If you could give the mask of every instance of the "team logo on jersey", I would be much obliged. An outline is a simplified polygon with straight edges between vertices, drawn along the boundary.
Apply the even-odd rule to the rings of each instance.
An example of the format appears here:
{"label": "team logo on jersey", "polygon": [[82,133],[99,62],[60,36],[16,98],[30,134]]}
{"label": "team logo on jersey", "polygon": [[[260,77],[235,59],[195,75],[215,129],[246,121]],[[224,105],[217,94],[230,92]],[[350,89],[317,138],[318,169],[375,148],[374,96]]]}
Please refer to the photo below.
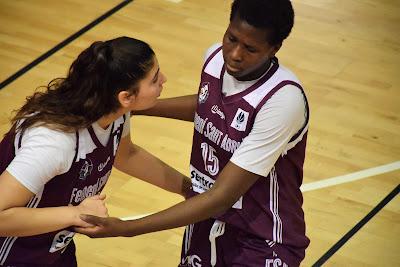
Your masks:
{"label": "team logo on jersey", "polygon": [[108,157],[104,163],[100,163],[98,166],[98,171],[101,172],[107,165],[110,160],[110,156],[108,156]]}
{"label": "team logo on jersey", "polygon": [[249,115],[249,113],[245,111],[240,108],[239,107],[234,118],[230,126],[234,128],[239,131],[245,131],[246,128]]}
{"label": "team logo on jersey", "polygon": [[66,248],[68,244],[72,241],[72,239],[75,234],[74,232],[64,230],[56,234],[54,238],[50,249],[49,250],[50,253],[53,253],[59,250]]}
{"label": "team logo on jersey", "polygon": [[188,256],[184,256],[181,260],[181,262],[180,266],[189,267],[200,267],[202,266],[201,262],[202,262],[201,258],[197,255],[186,255]]}
{"label": "team logo on jersey", "polygon": [[86,180],[87,176],[89,176],[91,174],[93,167],[93,165],[90,159],[86,159],[84,163],[79,172],[79,179],[84,180]]}
{"label": "team logo on jersey", "polygon": [[209,83],[207,82],[205,83],[203,83],[200,89],[198,100],[200,104],[205,102],[207,99],[209,95]]}
{"label": "team logo on jersey", "polygon": [[219,109],[218,105],[213,105],[211,109],[211,112],[214,114],[216,114],[220,116],[220,118],[224,120],[225,118],[225,116],[223,112]]}
{"label": "team logo on jersey", "polygon": [[[274,258],[272,259],[266,259],[266,262],[265,267],[288,267],[288,265],[279,258]],[[274,254],[276,255],[275,251]]]}

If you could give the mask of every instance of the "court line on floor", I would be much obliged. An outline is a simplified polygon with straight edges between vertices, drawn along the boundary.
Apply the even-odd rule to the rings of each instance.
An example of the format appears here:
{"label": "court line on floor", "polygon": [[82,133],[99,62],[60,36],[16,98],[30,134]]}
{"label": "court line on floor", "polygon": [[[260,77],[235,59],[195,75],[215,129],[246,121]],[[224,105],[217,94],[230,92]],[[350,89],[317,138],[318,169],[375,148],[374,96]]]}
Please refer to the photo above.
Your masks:
{"label": "court line on floor", "polygon": [[0,83],[0,90],[17,79],[31,69],[49,57],[68,44],[98,24],[128,4],[134,0],[125,0],[119,4],[96,19],[63,41],[27,65]]}
{"label": "court line on floor", "polygon": [[120,219],[125,221],[128,220],[133,220],[145,217],[150,215],[154,213],[146,213],[148,214],[143,214],[132,216],[125,217],[121,217]]}
{"label": "court line on floor", "polygon": [[333,255],[354,235],[371,219],[388,203],[400,192],[400,185],[397,185],[379,204],[375,207],[360,221],[349,231],[336,243],[323,255],[311,266],[313,267],[317,267],[321,266]]}
{"label": "court line on floor", "polygon": [[336,185],[350,182],[378,175],[389,172],[395,171],[400,169],[400,160],[392,163],[360,171],[344,175],[326,179],[318,181],[305,184],[301,185],[301,191],[304,192],[315,190]]}
{"label": "court line on floor", "polygon": [[[305,192],[319,189],[344,183],[346,183],[374,176],[393,171],[400,169],[400,160],[392,163],[372,168],[367,169],[360,171],[344,175],[326,179],[315,182],[307,183],[308,184],[303,184],[301,188],[302,192]],[[152,212],[147,214],[142,214],[120,218],[123,220],[132,220],[137,219],[153,214]]]}
{"label": "court line on floor", "polygon": [[[350,182],[385,173],[393,171],[400,169],[400,161],[368,169],[344,175],[326,179],[316,182],[305,184],[301,187],[303,192],[315,190],[322,188]],[[325,253],[311,266],[313,267],[317,267],[321,266],[331,257],[351,238],[366,224],[387,204],[400,192],[400,185],[398,185],[361,220],[338,241]],[[154,213],[150,213],[133,216],[126,217],[120,218],[123,220],[133,220],[141,218],[152,214]]]}

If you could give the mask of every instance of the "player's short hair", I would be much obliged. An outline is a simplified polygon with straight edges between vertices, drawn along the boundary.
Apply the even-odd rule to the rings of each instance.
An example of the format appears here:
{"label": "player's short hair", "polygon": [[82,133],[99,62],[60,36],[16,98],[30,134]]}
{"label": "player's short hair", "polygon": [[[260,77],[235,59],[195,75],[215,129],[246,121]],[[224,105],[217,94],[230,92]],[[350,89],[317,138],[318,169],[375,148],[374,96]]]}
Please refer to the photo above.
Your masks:
{"label": "player's short hair", "polygon": [[268,31],[267,40],[271,45],[281,44],[285,38],[287,38],[290,33],[294,23],[294,11],[290,0],[233,0],[230,17],[231,22],[237,14],[241,20],[245,21],[249,24],[257,28],[265,29]]}

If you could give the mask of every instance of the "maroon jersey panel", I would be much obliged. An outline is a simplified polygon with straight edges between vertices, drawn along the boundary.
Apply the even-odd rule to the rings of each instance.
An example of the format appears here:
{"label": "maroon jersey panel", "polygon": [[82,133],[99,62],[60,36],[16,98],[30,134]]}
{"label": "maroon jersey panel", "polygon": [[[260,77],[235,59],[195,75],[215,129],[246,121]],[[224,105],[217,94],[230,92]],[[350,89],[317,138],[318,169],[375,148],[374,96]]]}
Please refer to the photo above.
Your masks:
{"label": "maroon jersey panel", "polygon": [[[70,169],[66,173],[57,176],[50,180],[44,187],[42,191],[38,194],[28,203],[27,207],[34,208],[52,207],[72,205],[77,205],[82,202],[85,198],[96,195],[102,191],[110,175],[115,156],[121,138],[124,122],[125,124],[125,116],[113,123],[108,143],[104,146],[99,142],[91,126],[88,129],[89,133],[96,148],[84,158],[76,159],[79,148],[79,135],[77,132],[77,153]],[[0,237],[0,265],[37,264],[51,264],[59,260],[63,257],[63,253],[72,240],[74,233],[71,229],[63,229],[58,231],[34,236],[24,237]],[[11,161],[15,154],[11,153],[1,158],[3,166],[3,159],[6,167]],[[14,138],[5,138],[3,141],[5,146],[9,147],[14,144]],[[76,257],[70,253],[68,253],[67,257]]]}
{"label": "maroon jersey panel", "polygon": [[[240,93],[229,96],[222,95],[222,86],[223,76],[225,71],[221,52],[219,47],[206,61],[202,72],[199,90],[199,99],[194,121],[194,130],[190,172],[193,188],[193,195],[202,193],[212,187],[220,172],[229,161],[232,155],[252,129],[255,118],[260,109],[279,89],[288,84],[296,86],[304,93],[295,76],[279,65],[278,60],[274,57],[272,67],[253,85]],[[280,156],[275,165],[266,177],[261,176],[253,186],[226,213],[216,218],[265,240],[270,246],[285,246],[292,249],[303,259],[305,248],[309,245],[309,240],[305,235],[305,226],[302,206],[303,200],[300,188],[302,182],[305,153],[308,119],[307,115],[307,122],[301,130],[290,140],[287,151]],[[305,101],[307,106],[306,96]]]}

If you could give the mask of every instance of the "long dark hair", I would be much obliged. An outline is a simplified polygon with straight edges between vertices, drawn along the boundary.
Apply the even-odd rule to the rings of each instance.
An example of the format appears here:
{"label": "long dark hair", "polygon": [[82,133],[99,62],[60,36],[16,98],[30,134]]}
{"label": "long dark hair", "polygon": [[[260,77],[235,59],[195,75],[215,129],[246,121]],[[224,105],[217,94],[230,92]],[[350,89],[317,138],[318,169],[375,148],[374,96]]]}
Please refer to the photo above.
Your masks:
{"label": "long dark hair", "polygon": [[45,88],[44,92],[35,92],[32,96],[28,97],[26,103],[20,108],[12,119],[12,131],[23,131],[32,126],[45,125],[54,129],[69,132],[73,132],[81,128],[85,128],[103,116],[116,111],[120,106],[117,96],[120,91],[125,90],[133,94],[137,93],[139,83],[151,69],[154,63],[154,52],[147,43],[133,38],[125,37],[120,37],[112,40],[94,42],[91,46],[83,51],[71,65],[66,78],[56,78],[47,85],[38,88]]}

